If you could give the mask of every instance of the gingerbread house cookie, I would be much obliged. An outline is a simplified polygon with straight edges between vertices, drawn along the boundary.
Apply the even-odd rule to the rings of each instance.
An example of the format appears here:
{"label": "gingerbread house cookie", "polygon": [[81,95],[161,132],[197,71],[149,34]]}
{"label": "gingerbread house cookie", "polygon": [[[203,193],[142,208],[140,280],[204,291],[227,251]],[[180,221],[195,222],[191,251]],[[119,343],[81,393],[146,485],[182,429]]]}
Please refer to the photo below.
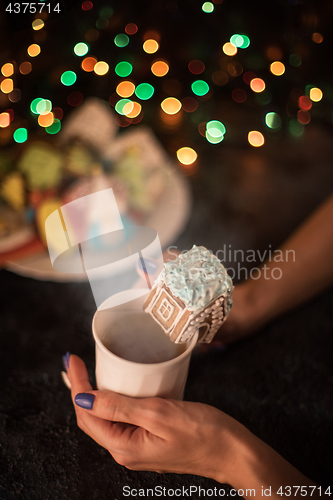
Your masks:
{"label": "gingerbread house cookie", "polygon": [[202,246],[194,246],[191,250],[180,255],[176,260],[166,263],[163,270],[158,277],[145,302],[143,307],[163,329],[172,342],[180,343],[189,341],[199,329],[199,338],[198,342],[207,343],[211,342],[215,334],[227,317],[232,305],[232,294],[233,288],[232,281],[218,258]]}

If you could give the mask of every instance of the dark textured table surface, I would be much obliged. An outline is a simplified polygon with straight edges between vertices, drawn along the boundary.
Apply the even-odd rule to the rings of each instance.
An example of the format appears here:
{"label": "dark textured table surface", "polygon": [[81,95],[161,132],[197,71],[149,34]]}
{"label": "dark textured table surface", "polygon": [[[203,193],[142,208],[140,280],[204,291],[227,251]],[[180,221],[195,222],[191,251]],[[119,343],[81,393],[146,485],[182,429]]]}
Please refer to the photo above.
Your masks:
{"label": "dark textured table surface", "polygon": [[[70,396],[60,377],[62,367],[61,356],[68,350],[81,356],[86,361],[93,380],[94,348],[90,327],[94,307],[88,284],[60,284],[39,282],[1,271],[1,326],[0,473],[0,499],[121,499],[123,485],[147,487],[158,485],[172,488],[193,484],[212,489],[215,485],[214,481],[198,477],[130,471],[115,463],[111,456],[77,428]],[[333,406],[331,396],[333,387],[332,364],[333,338],[332,334],[333,320],[332,306],[333,294],[333,289],[302,308],[289,314],[270,325],[255,337],[244,340],[222,352],[194,353],[191,364],[185,398],[214,405],[239,420],[264,441],[268,443],[305,474],[322,485],[329,485],[332,478],[333,446],[332,418]]]}
{"label": "dark textured table surface", "polygon": [[[0,275],[0,326],[1,338],[0,361],[1,382],[0,397],[0,499],[21,500],[64,500],[89,499],[114,500],[123,498],[123,488],[126,484],[133,488],[163,486],[171,488],[193,485],[211,488],[217,485],[214,481],[200,477],[130,471],[115,463],[107,451],[101,448],[77,427],[68,389],[64,386],[60,374],[62,367],[61,356],[67,351],[78,354],[87,364],[92,380],[94,375],[94,346],[91,331],[91,321],[95,308],[89,284],[40,282],[1,270]],[[333,447],[332,357],[333,347],[333,290],[329,290],[307,304],[273,322],[255,336],[234,344],[222,352],[193,352],[185,399],[214,405],[239,420],[255,434],[274,448],[306,475],[323,486],[332,485]],[[258,152],[224,152],[224,156],[191,180],[195,203],[189,224],[178,242],[179,248],[187,248],[194,243],[204,245],[216,252],[222,243],[230,243],[235,248],[265,248],[270,244],[275,248],[333,188],[331,164],[319,155],[325,149],[316,134],[312,142],[307,139],[302,145],[303,163],[280,164],[275,160],[269,161]],[[311,159],[311,144],[317,145],[313,155],[317,162]],[[293,158],[290,150],[284,156]]]}

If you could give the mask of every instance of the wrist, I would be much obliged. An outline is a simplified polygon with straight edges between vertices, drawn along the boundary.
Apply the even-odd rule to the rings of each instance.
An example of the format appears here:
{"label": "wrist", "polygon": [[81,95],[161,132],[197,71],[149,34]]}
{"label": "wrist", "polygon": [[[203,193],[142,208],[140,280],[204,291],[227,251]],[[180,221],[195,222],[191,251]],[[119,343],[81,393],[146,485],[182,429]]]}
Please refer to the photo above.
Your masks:
{"label": "wrist", "polygon": [[254,475],[259,468],[257,465],[260,454],[258,448],[259,439],[255,437],[252,433],[241,424],[230,417],[231,424],[226,439],[225,431],[222,431],[222,436],[219,437],[222,444],[218,458],[214,460],[215,471],[213,479],[221,483],[227,483],[236,489],[240,489],[249,488],[249,477],[253,482]]}
{"label": "wrist", "polygon": [[[250,498],[255,490],[255,496],[261,497],[262,488],[267,489],[272,488],[272,498],[280,498],[276,493],[281,486],[312,485],[316,484],[305,476],[268,445],[254,435],[239,423],[241,427],[234,437],[234,461],[230,471],[228,470],[227,481],[234,489],[239,490],[248,491]],[[217,477],[216,481],[221,481]],[[244,498],[248,497],[245,493]]]}

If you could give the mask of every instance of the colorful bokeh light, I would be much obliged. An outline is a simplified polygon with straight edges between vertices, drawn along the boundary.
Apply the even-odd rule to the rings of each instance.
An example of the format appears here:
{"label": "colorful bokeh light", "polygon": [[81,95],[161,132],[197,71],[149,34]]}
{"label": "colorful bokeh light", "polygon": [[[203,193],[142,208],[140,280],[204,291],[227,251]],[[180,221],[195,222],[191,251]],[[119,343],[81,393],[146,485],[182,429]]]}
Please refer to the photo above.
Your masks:
{"label": "colorful bokeh light", "polygon": [[87,57],[82,61],[81,65],[82,69],[86,72],[93,72],[94,70],[94,68],[97,62],[97,59],[93,57]]}
{"label": "colorful bokeh light", "polygon": [[183,147],[177,150],[177,157],[180,163],[184,165],[189,165],[193,164],[196,160],[197,158],[197,154],[195,150],[189,147]]}
{"label": "colorful bokeh light", "polygon": [[17,128],[13,134],[13,138],[15,142],[19,143],[23,143],[27,140],[28,136],[28,132],[26,128]]}
{"label": "colorful bokeh light", "polygon": [[134,107],[134,102],[129,99],[121,99],[116,103],[115,108],[116,112],[120,114],[121,115],[125,115],[130,114]]}
{"label": "colorful bokeh light", "polygon": [[251,146],[256,147],[260,147],[264,145],[265,141],[264,137],[262,133],[258,131],[250,131],[248,134],[248,141]]}
{"label": "colorful bokeh light", "polygon": [[133,119],[139,116],[141,112],[142,108],[141,104],[135,101],[133,101],[133,107],[131,111],[127,113],[126,114],[127,117]]}
{"label": "colorful bokeh light", "polygon": [[233,56],[237,54],[238,49],[232,43],[228,42],[224,44],[222,48],[223,52],[228,56]]}
{"label": "colorful bokeh light", "polygon": [[54,135],[58,133],[61,129],[61,124],[60,120],[55,118],[53,124],[47,127],[45,127],[46,132],[51,135]]}
{"label": "colorful bokeh light", "polygon": [[138,26],[136,24],[132,23],[128,23],[125,28],[125,31],[127,35],[134,35],[138,30]]}
{"label": "colorful bokeh light", "polygon": [[54,116],[52,112],[50,112],[48,113],[43,115],[39,115],[38,119],[38,123],[42,128],[48,127],[52,125],[54,121]]}
{"label": "colorful bokeh light", "polygon": [[154,93],[154,88],[151,84],[147,83],[142,83],[138,85],[135,90],[135,93],[138,98],[142,100],[147,100],[151,98]]}
{"label": "colorful bokeh light", "polygon": [[119,96],[125,98],[132,96],[135,90],[135,86],[132,82],[128,81],[121,81],[116,88],[116,91]]}
{"label": "colorful bokeh light", "polygon": [[208,142],[212,144],[217,144],[221,142],[224,138],[224,135],[226,131],[226,129],[223,123],[217,120],[212,120],[208,122],[207,121],[205,128],[205,136]]}
{"label": "colorful bokeh light", "polygon": [[212,120],[206,123],[206,130],[208,130],[210,134],[214,136],[214,135],[218,136],[220,134],[219,133],[223,135],[226,133],[226,129],[225,125],[221,122],[217,120]]}
{"label": "colorful bokeh light", "polygon": [[30,57],[35,57],[39,55],[41,51],[41,49],[39,45],[37,44],[32,44],[28,47],[27,52]]}
{"label": "colorful bokeh light", "polygon": [[172,97],[168,97],[161,102],[161,107],[164,112],[170,115],[171,115],[175,114],[179,112],[182,106],[181,102],[176,98]]}
{"label": "colorful bokeh light", "polygon": [[278,61],[273,61],[275,62],[271,63],[270,68],[271,73],[276,76],[280,76],[284,74],[285,72],[285,66],[282,62]]}
{"label": "colorful bokeh light", "polygon": [[1,128],[5,128],[9,126],[10,124],[10,114],[7,112],[3,112],[1,113],[0,114],[0,126]]}
{"label": "colorful bokeh light", "polygon": [[109,65],[104,61],[100,61],[95,64],[94,69],[95,74],[102,76],[108,73],[109,69]]}
{"label": "colorful bokeh light", "polygon": [[240,48],[244,42],[244,40],[242,36],[238,34],[233,34],[230,39],[230,43],[234,46],[238,48]]}
{"label": "colorful bokeh light", "polygon": [[74,52],[77,56],[81,57],[87,54],[89,47],[86,43],[80,42],[74,46]]}
{"label": "colorful bokeh light", "polygon": [[12,63],[5,63],[1,68],[1,72],[3,76],[8,77],[12,76],[14,72],[14,67]]}
{"label": "colorful bokeh light", "polygon": [[13,91],[14,85],[13,81],[11,78],[7,78],[1,81],[0,87],[1,91],[5,94],[8,94]]}
{"label": "colorful bokeh light", "polygon": [[304,95],[299,98],[298,103],[299,107],[303,110],[310,110],[312,106],[312,100],[308,97]]}
{"label": "colorful bokeh light", "polygon": [[21,63],[19,67],[19,69],[20,73],[24,75],[29,74],[32,70],[32,66],[30,62],[26,61],[22,63]]}
{"label": "colorful bokeh light", "polygon": [[265,83],[262,79],[258,78],[254,78],[250,83],[250,86],[253,91],[257,93],[263,92],[265,89]]}
{"label": "colorful bokeh light", "polygon": [[300,123],[304,125],[308,124],[311,120],[311,116],[309,112],[304,110],[299,110],[297,114],[297,119],[299,122]]}
{"label": "colorful bokeh light", "polygon": [[50,100],[46,99],[38,99],[38,101],[36,104],[36,114],[41,114],[39,115],[48,114],[52,109],[52,103]]}
{"label": "colorful bokeh light", "polygon": [[265,123],[268,128],[275,130],[277,130],[281,128],[282,122],[280,116],[275,112],[270,112],[265,115]]}
{"label": "colorful bokeh light", "polygon": [[153,63],[151,67],[151,70],[154,75],[158,77],[162,77],[166,75],[169,71],[169,66],[166,62],[162,61],[157,61]]}
{"label": "colorful bokeh light", "polygon": [[210,2],[204,2],[202,6],[202,11],[206,13],[212,13],[214,10],[214,4]]}
{"label": "colorful bokeh light", "polygon": [[133,68],[131,64],[128,62],[126,61],[122,61],[118,63],[115,68],[115,72],[118,76],[122,77],[126,77],[130,75],[132,72]]}
{"label": "colorful bokeh light", "polygon": [[312,41],[318,44],[322,43],[324,38],[323,39],[323,35],[320,33],[316,32],[312,34]]}
{"label": "colorful bokeh light", "polygon": [[223,141],[224,137],[224,135],[220,132],[216,130],[210,131],[211,130],[206,130],[205,132],[205,136],[208,142],[212,144],[217,144]]}
{"label": "colorful bokeh light", "polygon": [[243,43],[240,47],[241,49],[245,49],[249,47],[250,43],[250,41],[249,37],[243,34],[244,35],[241,35],[243,39]]}
{"label": "colorful bokeh light", "polygon": [[73,85],[76,81],[77,80],[77,76],[75,72],[71,71],[66,71],[61,75],[60,79],[61,83],[65,86],[69,86]]}
{"label": "colorful bokeh light", "polygon": [[323,98],[323,94],[322,90],[316,87],[312,87],[310,90],[309,95],[310,99],[314,102],[318,102]]}
{"label": "colorful bokeh light", "polygon": [[235,34],[231,36],[230,41],[230,42],[234,47],[243,49],[247,48],[250,44],[250,38],[243,34],[242,35],[238,34]]}
{"label": "colorful bokeh light", "polygon": [[40,102],[44,100],[41,98],[36,98],[31,102],[30,107],[30,109],[33,114],[38,114],[37,107]]}
{"label": "colorful bokeh light", "polygon": [[32,28],[36,31],[41,30],[44,26],[44,21],[41,19],[35,19],[32,23]]}
{"label": "colorful bokeh light", "polygon": [[153,39],[147,39],[143,44],[143,49],[146,53],[151,54],[155,53],[159,48],[159,45],[157,41]]}
{"label": "colorful bokeh light", "polygon": [[128,45],[129,41],[129,37],[125,34],[119,34],[114,38],[114,42],[116,46],[122,48]]}
{"label": "colorful bokeh light", "polygon": [[198,96],[202,96],[206,95],[209,91],[209,87],[208,83],[202,80],[196,80],[196,81],[192,83],[191,88],[194,94]]}
{"label": "colorful bokeh light", "polygon": [[81,7],[83,11],[88,11],[92,9],[93,7],[93,3],[91,1],[87,0],[82,3]]}

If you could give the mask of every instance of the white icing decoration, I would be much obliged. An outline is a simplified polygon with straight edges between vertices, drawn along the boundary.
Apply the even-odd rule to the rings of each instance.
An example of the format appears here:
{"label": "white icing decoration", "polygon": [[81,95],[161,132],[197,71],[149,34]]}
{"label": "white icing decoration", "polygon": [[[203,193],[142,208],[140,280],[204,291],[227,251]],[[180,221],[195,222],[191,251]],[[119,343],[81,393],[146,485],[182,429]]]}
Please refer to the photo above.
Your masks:
{"label": "white icing decoration", "polygon": [[[181,255],[175,260],[165,264],[165,268],[158,278],[158,282],[164,282],[174,295],[184,301],[188,310],[196,311],[204,308],[221,295],[227,294],[229,299],[228,310],[230,309],[231,303],[231,292],[233,288],[231,279],[217,257],[212,254],[203,246],[198,247],[194,245],[191,250]],[[222,303],[223,298],[216,302]]]}

